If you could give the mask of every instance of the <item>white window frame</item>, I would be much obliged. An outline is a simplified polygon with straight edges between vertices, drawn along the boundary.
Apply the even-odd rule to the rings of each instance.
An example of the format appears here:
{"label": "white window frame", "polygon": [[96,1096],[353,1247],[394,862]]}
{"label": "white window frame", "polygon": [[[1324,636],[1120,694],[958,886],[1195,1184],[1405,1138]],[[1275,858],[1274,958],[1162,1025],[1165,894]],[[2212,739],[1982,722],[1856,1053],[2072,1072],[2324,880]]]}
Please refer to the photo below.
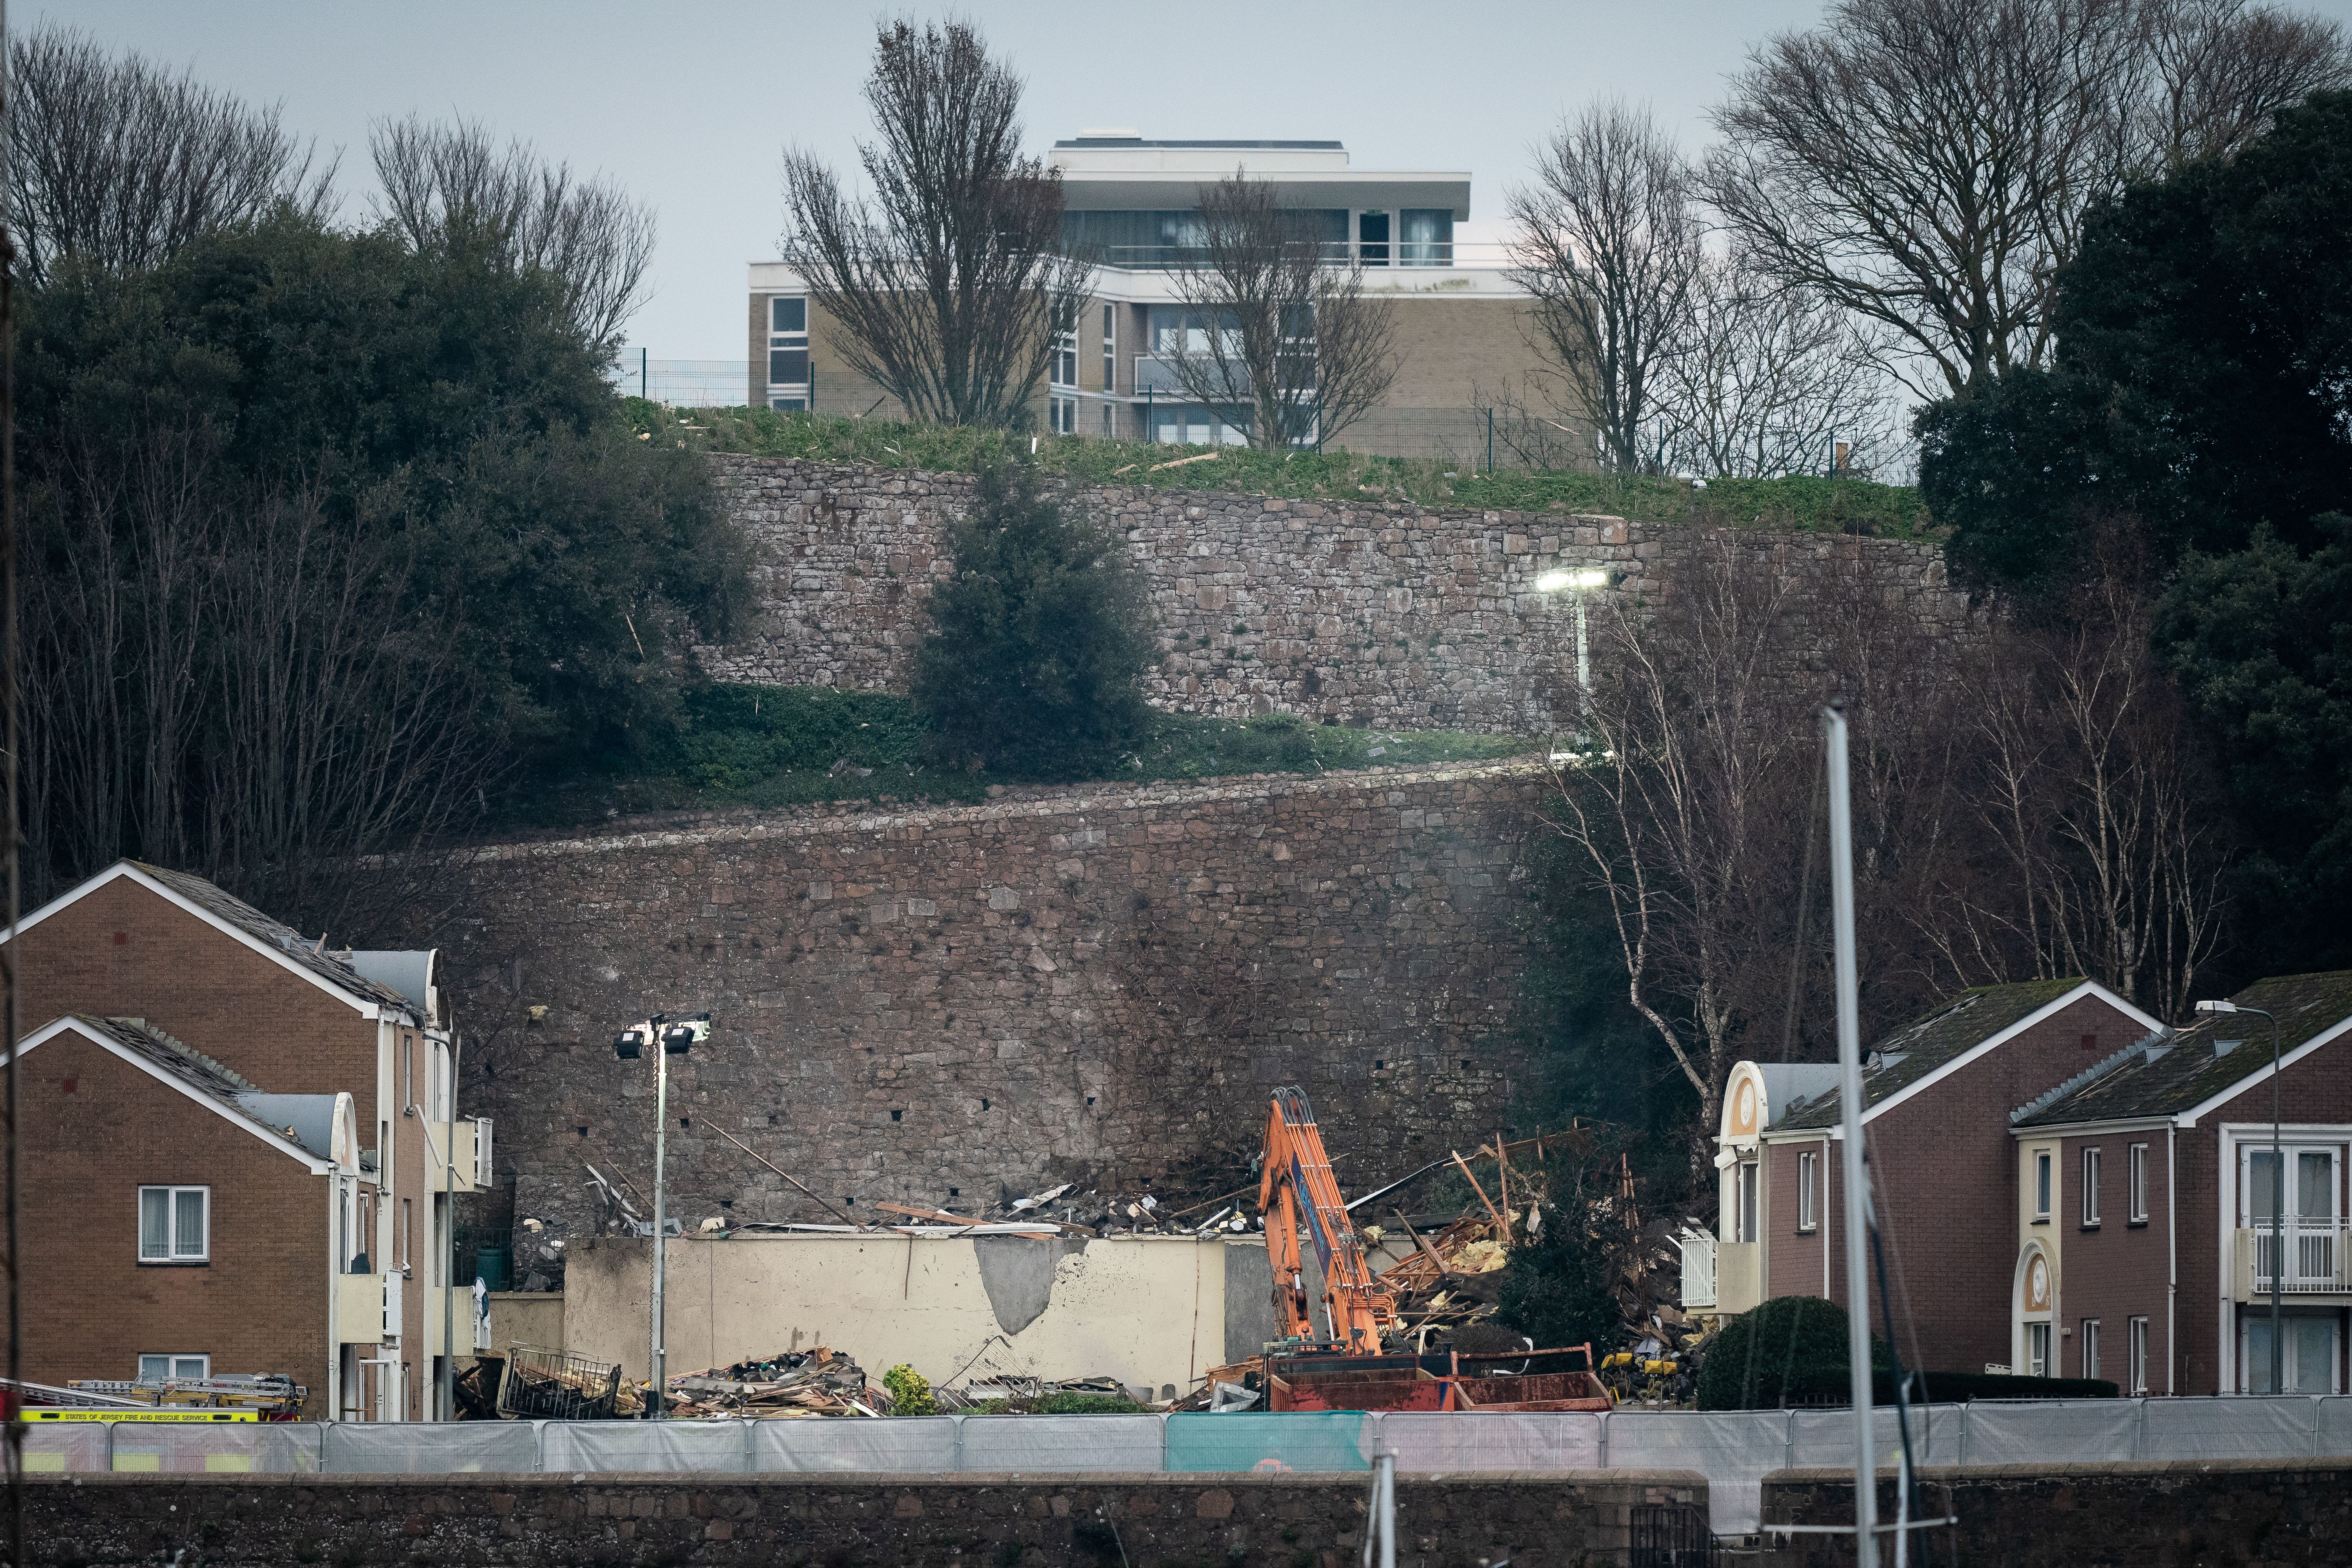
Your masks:
{"label": "white window frame", "polygon": [[[2288,1330],[2283,1370],[2294,1393],[2299,1396],[2315,1393],[2333,1395],[2342,1392],[2339,1370],[2343,1353],[2342,1326],[2334,1310],[2288,1310],[2284,1323]],[[2257,1356],[2251,1342],[2256,1326],[2268,1329],[2270,1319],[2266,1309],[2248,1312],[2242,1318],[2238,1331],[2239,1393],[2253,1394],[2257,1378],[2267,1381],[2269,1367],[2267,1354]],[[2304,1388],[2300,1363],[2300,1336],[2293,1331],[2299,1323],[2324,1322],[2328,1331],[2327,1372],[2325,1388],[2315,1390]]]}
{"label": "white window frame", "polygon": [[2149,1143],[2140,1142],[2129,1146],[2127,1168],[2127,1194],[2128,1224],[2143,1225],[2148,1222],[2147,1179]]}
{"label": "white window frame", "polygon": [[2147,1373],[2149,1320],[2147,1316],[2136,1316],[2128,1319],[2127,1373],[2128,1385],[2125,1392],[2130,1396],[2140,1396],[2147,1394]]}
{"label": "white window frame", "polygon": [[1812,1151],[1800,1151],[1798,1157],[1798,1232],[1810,1233],[1817,1228],[1815,1184],[1818,1178],[1819,1159]]}
{"label": "white window frame", "polygon": [[2080,1323],[2082,1377],[2088,1380],[2100,1378],[2100,1340],[2101,1320],[2095,1318],[2084,1318]]}
{"label": "white window frame", "polygon": [[2084,1228],[2096,1228],[2100,1226],[2099,1188],[2101,1150],[2097,1145],[2082,1149],[2082,1173],[2083,1190],[2081,1197],[2082,1216],[2081,1224]]}
{"label": "white window frame", "polygon": [[2033,1321],[2024,1325],[2026,1376],[2049,1377],[2053,1325],[2048,1321]]}
{"label": "white window frame", "polygon": [[1734,1168],[1735,1226],[1738,1243],[1753,1243],[1760,1240],[1760,1163],[1755,1159],[1739,1162]]}
{"label": "white window frame", "polygon": [[1108,395],[1116,395],[1116,362],[1117,354],[1116,306],[1105,303],[1102,308],[1102,337],[1103,383],[1101,390]]}
{"label": "white window frame", "polygon": [[[138,1210],[135,1240],[137,1261],[143,1266],[209,1264],[210,1189],[208,1185],[142,1185],[138,1188]],[[146,1215],[150,1194],[159,1194],[164,1207],[164,1252],[150,1257],[145,1244]],[[201,1216],[192,1249],[181,1234],[182,1195],[193,1194],[201,1194]]]}
{"label": "white window frame", "polygon": [[2055,1191],[2053,1151],[2041,1148],[2033,1152],[2034,1185],[2034,1204],[2033,1217],[2038,1221],[2046,1221],[2051,1217]]}
{"label": "white window frame", "polygon": [[[209,1352],[141,1352],[137,1361],[137,1382],[170,1381],[184,1382],[208,1380],[211,1375]],[[159,1361],[163,1366],[151,1372],[149,1364]],[[195,1371],[185,1370],[189,1363],[195,1363]]]}

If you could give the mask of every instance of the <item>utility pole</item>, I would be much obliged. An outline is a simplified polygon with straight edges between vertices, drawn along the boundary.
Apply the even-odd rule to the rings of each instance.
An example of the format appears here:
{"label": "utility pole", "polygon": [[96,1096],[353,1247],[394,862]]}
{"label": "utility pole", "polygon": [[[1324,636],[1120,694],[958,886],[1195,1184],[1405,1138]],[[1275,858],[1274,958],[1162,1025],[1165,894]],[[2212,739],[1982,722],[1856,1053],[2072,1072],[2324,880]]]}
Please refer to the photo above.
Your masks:
{"label": "utility pole", "polygon": [[665,1303],[667,1233],[666,1194],[666,1154],[667,1060],[672,1055],[686,1056],[695,1044],[707,1040],[711,1028],[709,1013],[673,1021],[661,1013],[617,1036],[613,1043],[620,1060],[639,1060],[646,1045],[657,1045],[656,1089],[656,1121],[652,1280],[649,1317],[649,1381],[646,1419],[662,1419],[666,1414],[666,1333]]}
{"label": "utility pole", "polygon": [[1876,1563],[1876,1486],[1866,1258],[1867,1173],[1864,1159],[1855,925],[1846,722],[1840,703],[1822,710],[1828,780],[1834,934],[1836,1017],[1839,1049],[1843,1215],[1850,1371],[1854,1428],[1856,1564]]}

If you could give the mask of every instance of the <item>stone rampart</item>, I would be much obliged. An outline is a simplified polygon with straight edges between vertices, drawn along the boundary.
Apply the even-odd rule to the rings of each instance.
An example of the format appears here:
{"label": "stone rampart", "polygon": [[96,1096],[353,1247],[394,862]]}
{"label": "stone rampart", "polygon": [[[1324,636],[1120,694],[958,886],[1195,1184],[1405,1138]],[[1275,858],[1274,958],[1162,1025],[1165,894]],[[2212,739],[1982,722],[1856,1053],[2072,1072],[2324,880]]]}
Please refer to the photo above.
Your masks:
{"label": "stone rampart", "polygon": [[616,1061],[610,1037],[652,1008],[717,1016],[710,1043],[673,1062],[667,1160],[673,1215],[821,1221],[826,1214],[718,1132],[721,1129],[863,1221],[878,1201],[965,1207],[1063,1180],[1126,1184],[1248,1169],[1276,1085],[1306,1085],[1349,1182],[1360,1184],[1490,1138],[1528,1077],[1511,1026],[1523,945],[1522,855],[1542,773],[1532,764],[1486,764],[1171,784],[1034,789],[981,805],[845,815],[780,813],[477,851],[453,897],[463,916],[444,937],[467,1047],[467,1111],[495,1118],[498,1167],[516,1174],[518,1214],[576,1223],[587,1215],[587,1164],[651,1191],[653,1061]]}
{"label": "stone rampart", "polygon": [[[1154,602],[1163,658],[1150,682],[1152,701],[1170,710],[1233,717],[1278,710],[1342,723],[1543,732],[1573,632],[1569,595],[1538,591],[1536,579],[1555,568],[1606,570],[1610,594],[1632,599],[1658,590],[1692,528],[1559,512],[1446,510],[1369,497],[1360,502],[1288,500],[1245,494],[1115,487],[1081,489],[1070,498],[1122,535]],[[903,690],[930,583],[948,571],[943,526],[972,504],[972,477],[724,454],[713,459],[728,503],[752,540],[762,619],[738,645],[701,650],[704,665],[722,679]],[[1963,599],[1948,586],[1940,546],[1839,535],[1755,531],[1732,536],[1759,566],[1805,575],[1855,571],[1927,620],[1958,624]]]}
{"label": "stone rampart", "polygon": [[[331,1563],[352,1568],[432,1563],[458,1568],[580,1568],[584,1565],[857,1563],[878,1568],[937,1568],[940,1564],[1135,1564],[1333,1565],[1354,1559],[1361,1541],[1367,1479],[1362,1473],[899,1477],[895,1475],[685,1475],[201,1476],[32,1477],[24,1488],[26,1563],[56,1568],[98,1563]],[[1635,1508],[1705,1504],[1705,1481],[1691,1472],[1593,1471],[1397,1479],[1400,1568],[1509,1562],[1534,1568],[1626,1563]]]}

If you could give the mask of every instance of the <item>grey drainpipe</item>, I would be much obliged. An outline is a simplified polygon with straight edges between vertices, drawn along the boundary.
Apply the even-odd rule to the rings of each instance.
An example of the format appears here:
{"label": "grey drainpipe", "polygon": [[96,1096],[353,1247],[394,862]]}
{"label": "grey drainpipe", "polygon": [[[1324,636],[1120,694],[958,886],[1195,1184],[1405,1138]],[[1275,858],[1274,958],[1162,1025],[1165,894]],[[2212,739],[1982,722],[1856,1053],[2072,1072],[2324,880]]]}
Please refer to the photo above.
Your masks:
{"label": "grey drainpipe", "polygon": [[2176,1372],[2179,1358],[2175,1339],[2177,1317],[2176,1305],[2178,1280],[2177,1256],[2177,1168],[2176,1147],[2177,1121],[2168,1120],[2167,1123],[2168,1142],[2168,1180],[2167,1190],[2168,1234],[2167,1394],[2174,1394]]}

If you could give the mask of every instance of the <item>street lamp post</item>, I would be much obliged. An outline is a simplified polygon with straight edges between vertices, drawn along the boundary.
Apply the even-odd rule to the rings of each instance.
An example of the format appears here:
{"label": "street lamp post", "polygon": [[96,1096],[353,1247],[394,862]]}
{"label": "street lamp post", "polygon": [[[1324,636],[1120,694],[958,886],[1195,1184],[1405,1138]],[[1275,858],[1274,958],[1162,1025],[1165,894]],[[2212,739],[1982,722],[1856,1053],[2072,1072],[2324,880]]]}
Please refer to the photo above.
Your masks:
{"label": "street lamp post", "polygon": [[1538,591],[1547,593],[1574,590],[1576,668],[1581,721],[1586,733],[1591,728],[1591,699],[1586,597],[1589,590],[1606,584],[1608,573],[1596,569],[1557,570],[1541,574],[1535,583]]}
{"label": "street lamp post", "polygon": [[2211,1014],[2252,1013],[2269,1020],[2273,1037],[2273,1124],[2271,1205],[2273,1237],[2270,1392],[2275,1395],[2283,1393],[2283,1366],[2284,1363],[2282,1296],[2284,1262],[2283,1216],[2285,1183],[2281,1134],[2280,1068],[2282,1039],[2276,1016],[2263,1009],[2246,1006],[2226,1000],[2200,1000],[2196,1005],[2197,1012]]}
{"label": "street lamp post", "polygon": [[620,1060],[639,1059],[646,1044],[659,1043],[656,1071],[656,1124],[652,1282],[649,1318],[649,1392],[646,1418],[662,1419],[666,1414],[665,1286],[666,1282],[666,1144],[667,1061],[672,1055],[686,1056],[694,1045],[708,1039],[711,1028],[708,1012],[692,1018],[671,1020],[660,1013],[616,1036],[613,1044]]}

